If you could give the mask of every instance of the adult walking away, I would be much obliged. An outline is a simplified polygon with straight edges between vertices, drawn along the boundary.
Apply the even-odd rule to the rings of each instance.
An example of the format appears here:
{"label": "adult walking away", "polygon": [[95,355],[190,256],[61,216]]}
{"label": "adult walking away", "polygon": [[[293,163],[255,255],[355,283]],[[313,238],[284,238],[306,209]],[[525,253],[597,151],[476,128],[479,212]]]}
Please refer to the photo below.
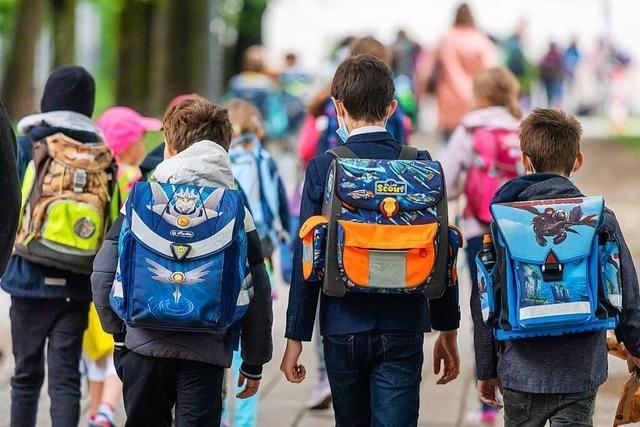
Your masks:
{"label": "adult walking away", "polygon": [[3,204],[4,208],[0,217],[0,275],[4,270],[10,257],[18,222],[18,218],[20,207],[20,193],[19,180],[16,165],[16,139],[10,123],[10,120],[2,103],[0,103],[0,170],[2,170],[2,179],[0,179],[0,194],[2,194]]}
{"label": "adult walking away", "polygon": [[473,81],[476,74],[485,69],[497,65],[496,50],[494,45],[486,35],[476,28],[474,18],[468,5],[463,3],[457,9],[453,26],[444,36],[437,47],[432,79],[436,80],[435,93],[437,97],[439,115],[438,126],[446,142],[453,131],[460,123],[465,115],[471,110],[473,101]]}

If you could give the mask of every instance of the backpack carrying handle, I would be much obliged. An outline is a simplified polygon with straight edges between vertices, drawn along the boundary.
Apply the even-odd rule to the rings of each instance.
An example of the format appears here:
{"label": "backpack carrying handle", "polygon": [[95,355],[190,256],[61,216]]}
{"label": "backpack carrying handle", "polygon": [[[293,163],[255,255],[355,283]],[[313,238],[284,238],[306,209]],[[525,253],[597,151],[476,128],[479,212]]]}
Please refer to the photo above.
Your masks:
{"label": "backpack carrying handle", "polygon": [[[331,155],[339,159],[357,159],[358,157],[351,149],[344,145],[342,145],[326,151]],[[403,145],[401,148],[399,156],[397,160],[417,160],[419,152],[417,148]]]}

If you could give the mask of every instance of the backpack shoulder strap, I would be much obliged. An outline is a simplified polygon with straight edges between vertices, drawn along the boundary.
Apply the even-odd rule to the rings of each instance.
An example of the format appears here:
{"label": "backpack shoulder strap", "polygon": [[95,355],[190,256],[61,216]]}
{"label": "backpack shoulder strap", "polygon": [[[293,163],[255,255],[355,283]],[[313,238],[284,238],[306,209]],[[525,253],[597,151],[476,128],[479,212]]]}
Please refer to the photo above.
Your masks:
{"label": "backpack shoulder strap", "polygon": [[398,158],[398,160],[417,160],[418,156],[418,150],[416,147],[412,147],[404,145],[401,148],[400,154]]}
{"label": "backpack shoulder strap", "polygon": [[330,154],[339,159],[341,158],[350,159],[357,159],[358,157],[353,151],[344,145],[341,145],[327,151]]}

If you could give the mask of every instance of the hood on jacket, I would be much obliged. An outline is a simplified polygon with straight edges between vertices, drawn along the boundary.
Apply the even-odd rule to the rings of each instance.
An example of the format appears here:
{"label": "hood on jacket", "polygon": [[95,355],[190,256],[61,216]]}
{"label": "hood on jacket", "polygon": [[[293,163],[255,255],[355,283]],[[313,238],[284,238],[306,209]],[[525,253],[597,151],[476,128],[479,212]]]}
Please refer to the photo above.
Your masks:
{"label": "hood on jacket", "polygon": [[33,128],[40,127],[62,128],[74,131],[92,133],[99,136],[100,139],[104,139],[101,131],[95,122],[85,115],[71,111],[51,111],[53,112],[42,113],[26,116],[18,122],[17,128],[20,133],[25,134],[29,133]]}
{"label": "hood on jacket", "polygon": [[491,203],[496,203],[557,198],[578,197],[584,196],[581,192],[569,179],[559,175],[551,173],[535,173],[518,177],[504,184],[496,193]]}
{"label": "hood on jacket", "polygon": [[153,178],[161,183],[190,184],[198,186],[209,186],[225,188],[235,188],[234,180],[228,155],[222,146],[212,141],[204,140],[196,143],[174,156],[161,162],[153,174]]}
{"label": "hood on jacket", "polygon": [[481,127],[504,129],[517,129],[519,125],[520,121],[510,114],[508,110],[504,107],[498,106],[491,106],[469,112],[463,119],[461,124],[466,128],[472,128]]}

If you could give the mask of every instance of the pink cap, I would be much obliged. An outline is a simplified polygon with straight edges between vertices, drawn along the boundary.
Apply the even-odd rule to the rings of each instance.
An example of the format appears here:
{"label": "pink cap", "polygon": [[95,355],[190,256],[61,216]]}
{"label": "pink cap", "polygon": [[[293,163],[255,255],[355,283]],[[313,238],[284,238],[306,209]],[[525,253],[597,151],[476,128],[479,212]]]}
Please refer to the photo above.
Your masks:
{"label": "pink cap", "polygon": [[155,118],[147,117],[142,116],[131,108],[118,106],[110,108],[101,115],[97,121],[98,125],[104,134],[106,143],[117,158],[124,151],[137,141],[148,131],[159,131],[162,127],[161,121]]}

